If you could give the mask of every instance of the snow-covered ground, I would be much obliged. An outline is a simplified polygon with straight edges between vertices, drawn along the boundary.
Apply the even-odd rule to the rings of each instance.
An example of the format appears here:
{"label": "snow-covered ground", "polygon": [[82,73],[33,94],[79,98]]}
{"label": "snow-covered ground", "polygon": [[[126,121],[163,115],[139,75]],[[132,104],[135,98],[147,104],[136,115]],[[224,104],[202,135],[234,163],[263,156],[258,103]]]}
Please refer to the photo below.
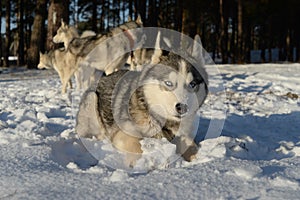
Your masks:
{"label": "snow-covered ground", "polygon": [[[108,167],[97,161],[82,145],[81,140],[77,139],[74,133],[75,118],[81,93],[72,91],[65,95],[60,94],[60,83],[58,77],[54,71],[44,70],[30,70],[20,69],[9,71],[3,71],[0,75],[0,199],[300,199],[300,64],[261,64],[257,65],[218,65],[219,72],[209,70],[211,77],[211,94],[202,108],[198,139],[201,143],[201,147],[195,160],[191,164],[179,159],[168,165],[161,166],[146,173],[130,173]],[[212,137],[201,141],[208,129],[212,132],[221,130],[222,135],[216,138]],[[221,76],[226,90],[214,88],[219,79],[214,79],[215,75]],[[219,114],[224,111],[224,104],[228,107],[224,127]],[[208,127],[213,122],[221,121],[216,130]],[[167,147],[167,144],[154,143],[153,148],[162,150],[156,146]],[[160,157],[169,156],[163,153]]]}

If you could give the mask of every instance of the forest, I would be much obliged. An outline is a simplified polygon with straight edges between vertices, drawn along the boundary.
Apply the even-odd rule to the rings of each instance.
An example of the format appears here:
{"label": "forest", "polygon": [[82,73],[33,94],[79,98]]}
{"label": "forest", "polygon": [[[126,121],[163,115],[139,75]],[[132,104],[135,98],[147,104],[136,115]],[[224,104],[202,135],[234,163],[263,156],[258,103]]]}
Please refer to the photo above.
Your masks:
{"label": "forest", "polygon": [[[181,32],[191,37],[199,33],[204,49],[209,52],[216,63],[236,63],[241,64],[255,62],[263,63],[268,62],[300,62],[300,27],[298,21],[300,17],[300,0],[294,0],[176,0],[93,0],[89,1],[83,0],[0,0],[0,25],[1,29],[0,52],[0,66],[8,68],[11,64],[9,57],[15,56],[17,66],[26,66],[30,68],[36,68],[39,61],[39,52],[44,52],[56,48],[52,39],[60,25],[62,19],[67,23],[74,26],[81,32],[85,30],[92,30],[97,33],[106,31],[127,21],[128,17],[135,18],[140,14],[144,27],[163,27]],[[256,52],[257,59],[253,61],[253,52]]]}

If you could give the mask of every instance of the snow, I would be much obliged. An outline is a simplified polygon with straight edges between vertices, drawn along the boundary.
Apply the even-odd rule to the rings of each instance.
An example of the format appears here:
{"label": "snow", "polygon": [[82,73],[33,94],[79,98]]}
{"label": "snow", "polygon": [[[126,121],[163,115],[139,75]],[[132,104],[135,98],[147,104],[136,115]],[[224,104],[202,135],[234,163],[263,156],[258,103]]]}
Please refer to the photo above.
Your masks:
{"label": "snow", "polygon": [[[141,142],[145,154],[137,161],[135,170],[131,171],[122,164],[123,158],[120,152],[114,152],[108,141],[82,140],[74,133],[75,119],[81,92],[70,90],[68,94],[61,95],[59,78],[55,72],[50,70],[28,70],[21,68],[0,71],[0,199],[146,199],[300,199],[300,79],[300,64],[286,64],[217,65],[218,70],[212,70],[213,66],[208,65],[207,69],[210,75],[210,96],[199,112],[201,116],[199,130],[196,140],[200,142],[201,147],[193,162],[185,162],[175,154],[175,146],[164,140],[146,139]],[[206,131],[211,131],[210,137],[206,137]],[[223,120],[225,108],[226,113],[225,124]],[[219,86],[221,82],[225,89]]]}

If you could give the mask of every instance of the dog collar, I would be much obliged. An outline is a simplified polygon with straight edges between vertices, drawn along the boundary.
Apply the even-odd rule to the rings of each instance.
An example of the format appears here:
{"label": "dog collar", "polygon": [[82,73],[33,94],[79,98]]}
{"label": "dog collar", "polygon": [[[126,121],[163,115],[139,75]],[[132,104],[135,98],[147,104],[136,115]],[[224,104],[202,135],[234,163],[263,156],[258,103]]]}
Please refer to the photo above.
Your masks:
{"label": "dog collar", "polygon": [[125,30],[123,31],[126,36],[128,39],[130,43],[130,49],[132,50],[134,47],[134,39],[129,31],[130,30]]}

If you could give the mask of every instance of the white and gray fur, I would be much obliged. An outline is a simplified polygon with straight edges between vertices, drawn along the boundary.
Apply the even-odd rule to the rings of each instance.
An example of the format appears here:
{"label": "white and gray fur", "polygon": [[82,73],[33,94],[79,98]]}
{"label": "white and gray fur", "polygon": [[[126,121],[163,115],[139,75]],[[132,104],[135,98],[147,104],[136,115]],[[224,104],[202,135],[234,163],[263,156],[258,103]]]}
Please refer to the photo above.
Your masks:
{"label": "white and gray fur", "polygon": [[[82,99],[77,117],[76,132],[82,137],[94,137],[100,140],[104,138],[108,138],[116,148],[125,152],[136,153],[142,153],[141,146],[139,142],[143,137],[166,138],[177,146],[177,153],[181,154],[183,158],[189,161],[193,159],[198,149],[197,145],[193,141],[194,123],[197,118],[197,111],[204,101],[208,93],[207,84],[208,86],[207,75],[204,69],[195,68],[191,63],[177,55],[171,53],[165,56],[162,55],[160,50],[156,50],[151,59],[151,63],[144,66],[141,71],[134,71],[120,70],[100,79],[96,87],[87,91]],[[189,56],[193,60],[192,55]],[[196,63],[198,59],[194,59]]]}

